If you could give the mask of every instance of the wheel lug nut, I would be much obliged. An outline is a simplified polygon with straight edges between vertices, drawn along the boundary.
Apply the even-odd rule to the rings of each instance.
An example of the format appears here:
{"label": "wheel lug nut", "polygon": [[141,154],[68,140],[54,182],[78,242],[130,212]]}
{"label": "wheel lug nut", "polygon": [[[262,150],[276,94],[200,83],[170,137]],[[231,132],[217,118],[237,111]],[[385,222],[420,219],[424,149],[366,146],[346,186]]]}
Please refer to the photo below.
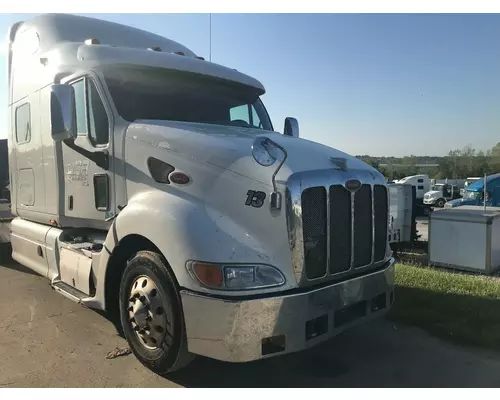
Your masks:
{"label": "wheel lug nut", "polygon": [[146,319],[146,321],[152,321],[152,317],[151,316],[147,316]]}
{"label": "wheel lug nut", "polygon": [[133,297],[129,299],[129,302],[135,303],[136,299]]}
{"label": "wheel lug nut", "polygon": [[144,296],[140,296],[139,299],[142,303],[144,303],[146,299],[146,297]]}
{"label": "wheel lug nut", "polygon": [[130,312],[133,311],[133,307],[131,306],[126,310]]}
{"label": "wheel lug nut", "polygon": [[135,319],[134,318],[130,318],[129,321],[131,323],[135,322]]}
{"label": "wheel lug nut", "polygon": [[134,329],[136,331],[140,332],[140,330],[139,326],[135,326]]}

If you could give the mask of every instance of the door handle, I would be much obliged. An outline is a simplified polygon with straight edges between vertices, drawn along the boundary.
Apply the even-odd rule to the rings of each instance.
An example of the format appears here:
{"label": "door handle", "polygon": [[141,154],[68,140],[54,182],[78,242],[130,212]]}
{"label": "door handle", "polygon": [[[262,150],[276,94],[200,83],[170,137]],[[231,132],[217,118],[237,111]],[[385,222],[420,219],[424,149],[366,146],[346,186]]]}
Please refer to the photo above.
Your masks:
{"label": "door handle", "polygon": [[104,170],[108,170],[109,168],[109,154],[107,150],[102,151],[94,152],[92,158],[91,158],[96,164],[98,166],[104,169]]}

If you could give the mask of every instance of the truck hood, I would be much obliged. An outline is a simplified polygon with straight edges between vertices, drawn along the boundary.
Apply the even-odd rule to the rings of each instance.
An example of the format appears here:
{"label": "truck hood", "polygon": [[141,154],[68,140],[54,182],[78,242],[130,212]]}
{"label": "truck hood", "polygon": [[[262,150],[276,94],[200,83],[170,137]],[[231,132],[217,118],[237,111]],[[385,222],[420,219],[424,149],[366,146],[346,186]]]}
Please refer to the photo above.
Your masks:
{"label": "truck hood", "polygon": [[482,204],[482,201],[480,202],[473,200],[456,199],[454,200],[448,201],[446,204],[446,208],[452,208],[469,205],[478,205]]}
{"label": "truck hood", "polygon": [[438,197],[442,195],[442,192],[440,191],[432,190],[434,191],[429,191],[425,193],[425,197],[431,198]]}
{"label": "truck hood", "polygon": [[271,178],[279,163],[277,162],[269,167],[263,167],[256,162],[252,155],[252,145],[255,139],[260,136],[269,138],[287,150],[287,159],[277,175],[277,180],[286,181],[291,174],[301,171],[338,168],[331,158],[345,159],[346,171],[356,171],[362,176],[369,174],[371,180],[384,184],[386,179],[378,171],[360,160],[343,152],[309,140],[285,136],[277,132],[265,131],[258,129],[243,128],[218,125],[169,121],[141,120],[133,123],[128,127],[126,135],[128,140],[136,140],[180,154],[197,162],[210,164],[242,175],[269,185],[271,184]]}

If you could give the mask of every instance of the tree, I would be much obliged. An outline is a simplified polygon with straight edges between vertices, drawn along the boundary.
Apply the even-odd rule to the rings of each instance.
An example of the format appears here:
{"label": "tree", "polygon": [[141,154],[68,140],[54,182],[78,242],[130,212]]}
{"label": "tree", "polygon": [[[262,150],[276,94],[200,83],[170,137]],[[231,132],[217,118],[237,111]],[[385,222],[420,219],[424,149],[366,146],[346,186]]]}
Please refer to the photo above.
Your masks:
{"label": "tree", "polygon": [[498,142],[491,150],[491,156],[496,157],[496,156],[500,156],[500,142]]}
{"label": "tree", "polygon": [[492,148],[490,153],[489,168],[492,173],[496,173],[500,172],[500,142],[499,142]]}

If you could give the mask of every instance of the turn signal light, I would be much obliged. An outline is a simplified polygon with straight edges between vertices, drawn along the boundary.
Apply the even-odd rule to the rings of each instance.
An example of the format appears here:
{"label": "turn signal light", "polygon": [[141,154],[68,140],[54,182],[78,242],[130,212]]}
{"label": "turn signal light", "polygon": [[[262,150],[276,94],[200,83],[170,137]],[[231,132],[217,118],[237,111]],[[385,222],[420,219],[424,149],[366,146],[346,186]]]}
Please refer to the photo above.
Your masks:
{"label": "turn signal light", "polygon": [[86,42],[83,42],[87,45],[99,45],[100,43],[98,39],[94,38],[90,38],[84,41]]}
{"label": "turn signal light", "polygon": [[197,262],[192,265],[192,269],[196,276],[199,281],[204,285],[208,287],[218,288],[223,286],[223,276],[221,268],[218,266],[210,264],[206,264]]}
{"label": "turn signal light", "polygon": [[170,175],[170,181],[176,184],[183,185],[187,184],[191,181],[190,180],[189,176],[182,172],[175,172]]}

